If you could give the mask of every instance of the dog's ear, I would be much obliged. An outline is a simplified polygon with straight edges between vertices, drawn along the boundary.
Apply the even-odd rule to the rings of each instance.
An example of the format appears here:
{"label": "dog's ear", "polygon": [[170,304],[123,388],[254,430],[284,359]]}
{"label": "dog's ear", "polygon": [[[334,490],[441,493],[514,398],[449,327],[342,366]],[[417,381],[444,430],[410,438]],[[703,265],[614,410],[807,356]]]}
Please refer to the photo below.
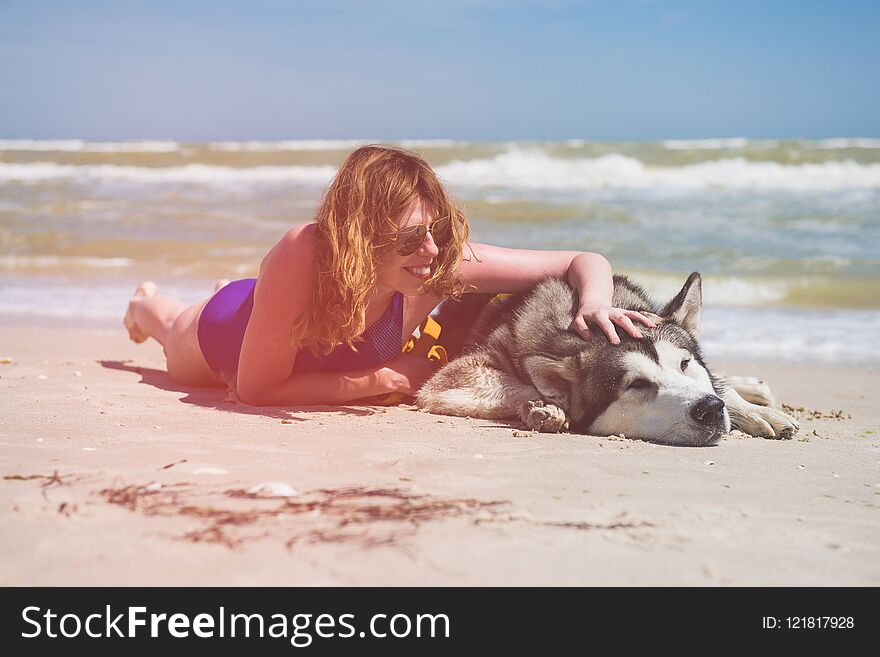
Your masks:
{"label": "dog's ear", "polygon": [[555,403],[565,410],[569,408],[569,398],[572,384],[578,381],[575,357],[555,358],[540,354],[527,354],[521,358],[521,365],[530,381],[542,396]]}
{"label": "dog's ear", "polygon": [[675,298],[668,303],[660,313],[661,317],[670,319],[680,324],[697,339],[698,337],[702,304],[701,279],[699,272],[693,272],[688,278],[684,285]]}

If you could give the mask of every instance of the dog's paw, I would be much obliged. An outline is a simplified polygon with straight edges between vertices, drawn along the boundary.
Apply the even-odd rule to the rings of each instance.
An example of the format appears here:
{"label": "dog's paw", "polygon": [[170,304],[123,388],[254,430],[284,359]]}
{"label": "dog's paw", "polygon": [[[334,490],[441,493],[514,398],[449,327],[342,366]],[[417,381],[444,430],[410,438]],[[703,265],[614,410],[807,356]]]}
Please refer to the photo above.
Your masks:
{"label": "dog's paw", "polygon": [[774,407],[776,406],[776,400],[769,386],[763,381],[755,377],[750,377],[728,376],[724,380],[727,384],[733,388],[747,401],[755,405]]}
{"label": "dog's paw", "polygon": [[749,409],[736,419],[735,428],[751,435],[767,438],[784,439],[791,439],[799,429],[799,425],[796,419],[782,411],[772,408],[750,404]]}
{"label": "dog's paw", "polygon": [[520,408],[520,417],[529,430],[550,433],[558,433],[568,430],[569,422],[563,410],[559,407],[550,403],[546,404],[540,400],[524,402]]}

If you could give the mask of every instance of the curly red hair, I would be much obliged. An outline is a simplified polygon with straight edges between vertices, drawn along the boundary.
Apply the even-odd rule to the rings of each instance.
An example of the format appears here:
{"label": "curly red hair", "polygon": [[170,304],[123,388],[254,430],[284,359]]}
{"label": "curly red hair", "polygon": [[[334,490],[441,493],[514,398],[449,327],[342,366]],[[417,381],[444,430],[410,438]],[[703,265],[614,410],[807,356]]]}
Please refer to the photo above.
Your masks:
{"label": "curly red hair", "polygon": [[390,250],[401,219],[416,199],[420,199],[439,217],[450,217],[452,237],[440,250],[432,276],[422,286],[422,292],[438,296],[458,298],[466,287],[457,272],[469,233],[467,218],[457,207],[429,164],[419,156],[402,148],[377,145],[369,145],[357,149],[346,158],[324,195],[316,216],[316,286],[311,310],[294,323],[291,334],[295,347],[307,346],[314,354],[326,354],[341,343],[355,349],[354,341],[365,329],[365,312],[368,298],[376,283],[377,262]]}

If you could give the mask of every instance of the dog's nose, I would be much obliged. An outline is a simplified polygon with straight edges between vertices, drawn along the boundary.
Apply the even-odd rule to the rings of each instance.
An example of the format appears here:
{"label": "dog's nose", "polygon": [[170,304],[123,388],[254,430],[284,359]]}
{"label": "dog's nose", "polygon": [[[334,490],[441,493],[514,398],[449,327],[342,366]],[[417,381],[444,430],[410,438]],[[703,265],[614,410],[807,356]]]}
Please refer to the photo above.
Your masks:
{"label": "dog's nose", "polygon": [[695,403],[690,412],[691,417],[698,423],[702,425],[713,425],[722,421],[725,404],[719,397],[712,395],[708,395]]}

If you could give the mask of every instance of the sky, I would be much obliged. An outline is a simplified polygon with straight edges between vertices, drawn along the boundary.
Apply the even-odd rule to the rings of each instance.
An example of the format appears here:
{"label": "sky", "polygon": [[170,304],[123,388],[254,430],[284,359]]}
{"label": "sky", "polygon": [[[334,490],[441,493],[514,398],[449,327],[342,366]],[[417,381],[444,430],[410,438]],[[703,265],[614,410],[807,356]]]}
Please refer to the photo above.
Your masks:
{"label": "sky", "polygon": [[538,0],[300,0],[114,0],[0,0],[0,138],[171,139],[186,141],[249,139],[445,138],[483,141],[581,139],[624,140],[742,136],[757,138],[817,138],[841,136],[880,137],[880,1],[747,0],[598,0],[594,1]]}

